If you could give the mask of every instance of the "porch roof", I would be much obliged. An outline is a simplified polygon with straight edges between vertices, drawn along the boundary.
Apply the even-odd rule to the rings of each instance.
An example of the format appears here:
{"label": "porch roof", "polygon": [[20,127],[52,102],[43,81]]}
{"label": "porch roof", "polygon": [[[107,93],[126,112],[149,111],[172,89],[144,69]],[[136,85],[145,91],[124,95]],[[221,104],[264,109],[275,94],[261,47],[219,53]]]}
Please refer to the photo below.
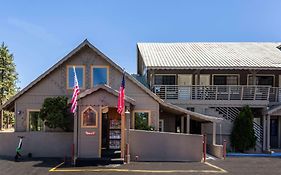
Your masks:
{"label": "porch roof", "polygon": [[196,121],[209,122],[213,122],[218,123],[222,121],[223,119],[221,118],[210,116],[202,114],[195,112],[190,111],[175,105],[168,103],[165,102],[160,104],[160,108],[162,108],[166,110],[168,110],[168,112],[172,112],[178,115],[190,115],[191,119],[198,120]]}
{"label": "porch roof", "polygon": [[277,105],[279,106],[274,106],[268,109],[266,113],[266,114],[271,115],[281,115],[281,105]]}
{"label": "porch roof", "polygon": [[[101,89],[106,91],[111,94],[117,97],[119,96],[119,92],[116,90],[107,85],[97,85],[96,87],[86,90],[83,92],[78,96],[78,100],[83,98],[97,91],[101,90]],[[132,104],[133,105],[135,105],[135,100],[132,98],[125,95],[125,101],[126,101]]]}

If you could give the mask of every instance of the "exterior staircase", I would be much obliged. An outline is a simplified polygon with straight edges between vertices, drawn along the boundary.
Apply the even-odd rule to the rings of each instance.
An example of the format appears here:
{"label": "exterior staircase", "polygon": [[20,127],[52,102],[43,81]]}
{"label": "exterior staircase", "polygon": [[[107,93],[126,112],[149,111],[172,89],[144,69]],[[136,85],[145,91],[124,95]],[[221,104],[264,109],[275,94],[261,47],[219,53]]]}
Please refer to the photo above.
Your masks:
{"label": "exterior staircase", "polygon": [[[210,115],[214,115],[214,116],[222,118],[229,122],[233,123],[235,119],[239,114],[240,112],[240,108],[234,107],[210,107],[212,108],[207,108],[209,109],[205,112],[208,113]],[[260,124],[254,121],[253,124],[254,129],[256,138],[257,138],[256,143],[256,148],[262,150],[263,134],[263,126]]]}

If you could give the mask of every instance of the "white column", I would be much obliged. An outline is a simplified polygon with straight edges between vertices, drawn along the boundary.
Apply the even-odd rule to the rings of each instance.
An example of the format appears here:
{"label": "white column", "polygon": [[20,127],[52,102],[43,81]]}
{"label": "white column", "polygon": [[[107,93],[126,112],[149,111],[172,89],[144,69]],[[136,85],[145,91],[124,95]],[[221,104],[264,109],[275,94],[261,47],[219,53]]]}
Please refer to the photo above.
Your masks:
{"label": "white column", "polygon": [[184,133],[184,116],[182,116],[181,119],[181,133]]}
{"label": "white column", "polygon": [[213,145],[217,144],[216,143],[216,124],[217,123],[213,122]]}
{"label": "white column", "polygon": [[270,115],[268,115],[267,120],[267,149],[269,152],[270,148]]}
{"label": "white column", "polygon": [[188,133],[189,135],[190,131],[190,115],[187,115],[186,118],[187,119],[186,122],[186,133]]}
{"label": "white column", "polygon": [[267,132],[266,127],[266,115],[263,115],[262,120],[263,118],[263,150],[266,150],[266,141],[267,143],[266,138],[266,130]]}

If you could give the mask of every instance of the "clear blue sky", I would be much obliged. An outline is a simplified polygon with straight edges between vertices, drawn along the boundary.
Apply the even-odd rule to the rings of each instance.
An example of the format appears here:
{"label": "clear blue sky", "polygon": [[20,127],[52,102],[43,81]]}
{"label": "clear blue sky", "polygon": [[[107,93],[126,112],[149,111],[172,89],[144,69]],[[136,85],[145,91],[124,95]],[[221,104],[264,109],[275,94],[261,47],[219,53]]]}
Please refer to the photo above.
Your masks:
{"label": "clear blue sky", "polygon": [[281,8],[281,0],[137,0],[114,0],[110,1],[104,0],[88,0],[75,1],[51,0],[45,1],[31,0],[25,1],[21,0],[15,1],[1,1],[0,30],[0,42],[4,41],[8,45],[10,50],[14,55],[20,82],[19,85],[22,88],[36,78],[69,52],[86,38],[119,65],[126,68],[129,73],[136,73],[136,42],[181,42],[204,41],[281,41],[281,20],[280,16]]}

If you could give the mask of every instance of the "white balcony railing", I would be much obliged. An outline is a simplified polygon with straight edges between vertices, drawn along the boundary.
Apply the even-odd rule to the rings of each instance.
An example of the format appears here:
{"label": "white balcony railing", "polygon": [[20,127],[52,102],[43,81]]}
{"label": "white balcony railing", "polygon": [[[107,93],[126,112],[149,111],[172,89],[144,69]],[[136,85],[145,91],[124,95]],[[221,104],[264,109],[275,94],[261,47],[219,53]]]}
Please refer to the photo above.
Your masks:
{"label": "white balcony railing", "polygon": [[266,86],[255,86],[233,85],[235,86],[229,85],[212,85],[208,86],[194,85],[190,86],[170,85],[155,85],[153,88],[154,93],[163,99],[168,100],[166,99],[175,100],[264,100],[272,102],[279,102],[281,98],[281,93],[280,88],[276,87]]}

